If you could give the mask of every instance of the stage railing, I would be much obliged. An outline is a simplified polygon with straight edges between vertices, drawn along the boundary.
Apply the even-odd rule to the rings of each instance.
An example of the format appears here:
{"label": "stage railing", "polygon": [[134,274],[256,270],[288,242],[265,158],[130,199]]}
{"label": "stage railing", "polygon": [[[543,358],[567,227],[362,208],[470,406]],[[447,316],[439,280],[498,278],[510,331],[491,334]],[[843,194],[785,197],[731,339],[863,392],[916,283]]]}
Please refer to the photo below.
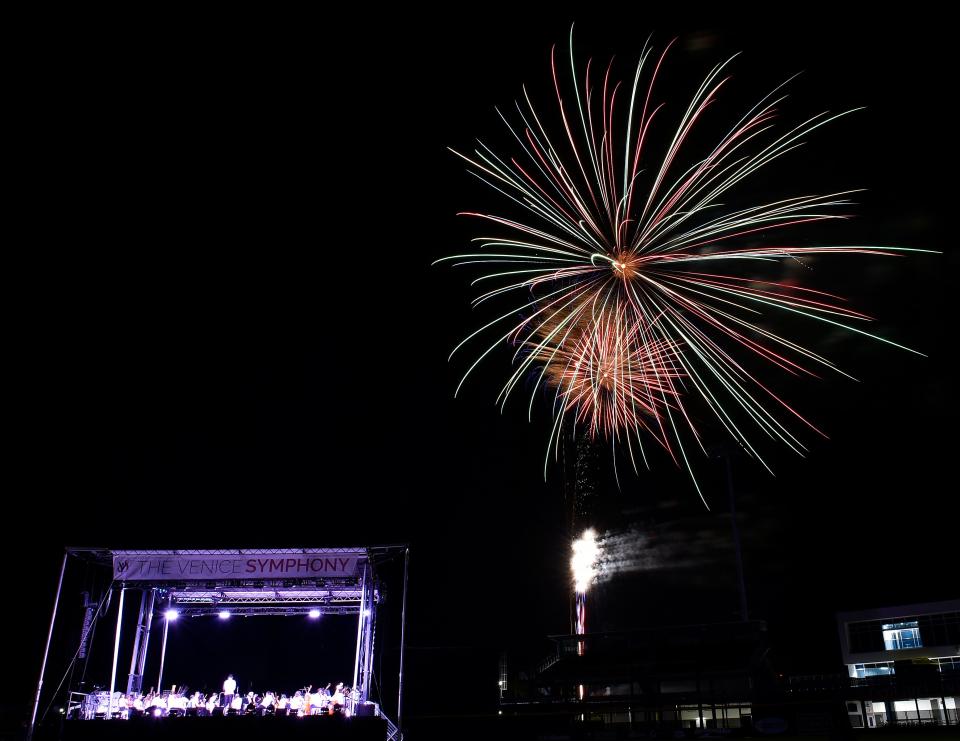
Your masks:
{"label": "stage railing", "polygon": [[387,729],[386,741],[402,741],[403,737],[396,725],[384,714],[380,712],[380,717],[382,717],[386,723]]}
{"label": "stage railing", "polygon": [[86,711],[88,702],[88,693],[70,691],[66,712],[67,718],[78,718],[86,720],[94,719],[91,713],[88,718]]}

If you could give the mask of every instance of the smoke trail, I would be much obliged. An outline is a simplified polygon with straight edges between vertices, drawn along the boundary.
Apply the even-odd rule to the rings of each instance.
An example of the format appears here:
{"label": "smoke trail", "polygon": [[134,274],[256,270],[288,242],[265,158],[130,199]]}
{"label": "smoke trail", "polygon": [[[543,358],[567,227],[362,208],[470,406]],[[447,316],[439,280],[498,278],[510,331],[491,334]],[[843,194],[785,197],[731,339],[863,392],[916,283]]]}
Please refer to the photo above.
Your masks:
{"label": "smoke trail", "polygon": [[633,527],[628,529],[607,531],[598,536],[597,543],[600,555],[597,567],[596,583],[606,583],[620,575],[645,572],[686,569],[698,569],[730,558],[730,535],[722,524],[702,524],[694,530],[678,522],[661,524],[654,528],[643,530]]}

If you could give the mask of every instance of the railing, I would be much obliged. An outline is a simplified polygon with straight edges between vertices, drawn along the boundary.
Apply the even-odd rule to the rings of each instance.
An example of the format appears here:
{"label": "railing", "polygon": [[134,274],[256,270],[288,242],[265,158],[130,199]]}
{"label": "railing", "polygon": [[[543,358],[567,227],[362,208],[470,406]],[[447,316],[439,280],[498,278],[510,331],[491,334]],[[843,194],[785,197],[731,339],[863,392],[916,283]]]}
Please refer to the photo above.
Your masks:
{"label": "railing", "polygon": [[559,650],[557,652],[549,656],[539,665],[538,669],[538,673],[542,673],[546,671],[554,665],[559,662],[561,657]]}
{"label": "railing", "polygon": [[[373,703],[376,716],[381,718],[386,722],[387,730],[386,741],[402,741],[403,735],[397,727],[383,711],[378,703]],[[351,715],[355,715],[358,703],[354,699],[351,709]]]}
{"label": "railing", "polygon": [[88,693],[70,691],[66,712],[67,717],[74,718],[92,719],[92,715],[89,717],[83,712],[87,701]]}
{"label": "railing", "polygon": [[399,729],[382,711],[377,704],[377,714],[386,721],[387,730],[386,741],[403,741],[403,736]]}

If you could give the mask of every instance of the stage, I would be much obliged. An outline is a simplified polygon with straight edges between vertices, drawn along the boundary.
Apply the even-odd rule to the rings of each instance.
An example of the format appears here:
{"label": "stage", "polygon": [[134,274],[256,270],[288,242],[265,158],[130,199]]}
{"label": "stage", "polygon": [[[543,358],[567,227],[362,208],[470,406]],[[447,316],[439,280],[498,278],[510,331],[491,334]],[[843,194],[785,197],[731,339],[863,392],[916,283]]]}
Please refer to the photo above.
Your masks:
{"label": "stage", "polygon": [[[69,548],[65,551],[27,738],[101,739],[168,738],[184,741],[194,738],[314,738],[400,740],[403,733],[385,714],[380,695],[371,696],[377,651],[376,625],[382,593],[379,569],[392,561],[402,562],[398,688],[395,718],[400,722],[408,551],[403,545],[321,548],[153,550]],[[288,620],[277,636],[257,636],[258,645],[275,647],[282,641],[302,647],[293,662],[272,651],[255,684],[249,667],[244,692],[226,667],[243,666],[244,656],[219,657],[225,668],[214,680],[197,638],[207,631],[207,642],[215,640],[214,626],[222,637],[238,619],[266,617],[265,626]],[[80,561],[88,591],[82,593],[82,624],[72,628],[80,638],[56,681],[44,693],[44,679],[69,560]],[[305,646],[324,645],[316,629],[325,615],[356,620],[338,641],[353,655],[352,670],[309,659]],[[189,658],[168,667],[167,654],[175,650],[182,630],[194,636]],[[103,622],[108,638],[97,642],[100,662],[90,662],[96,625]],[[149,646],[154,646],[151,676],[146,678]],[[274,662],[280,666],[266,679],[262,678]],[[125,636],[128,648],[120,655]]]}
{"label": "stage", "polygon": [[[64,721],[62,740],[67,741],[101,741],[133,739],[175,739],[181,741],[204,740],[224,738],[239,741],[246,739],[299,739],[367,741],[384,741],[387,737],[387,722],[381,717],[363,717],[319,716],[303,718],[285,717],[182,717],[140,718],[129,720]],[[56,729],[37,730],[35,740],[58,738]]]}

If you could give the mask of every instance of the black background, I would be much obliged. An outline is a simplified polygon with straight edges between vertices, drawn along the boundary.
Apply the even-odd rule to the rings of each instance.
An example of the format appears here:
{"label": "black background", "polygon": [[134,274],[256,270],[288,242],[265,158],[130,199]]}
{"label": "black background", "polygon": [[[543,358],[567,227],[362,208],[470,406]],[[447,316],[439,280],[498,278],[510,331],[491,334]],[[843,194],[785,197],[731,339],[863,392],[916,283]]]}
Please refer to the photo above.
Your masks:
{"label": "black background", "polygon": [[[945,254],[817,262],[811,279],[879,318],[878,332],[927,353],[925,359],[861,338],[807,335],[860,382],[833,376],[800,385],[772,377],[828,435],[802,460],[768,447],[776,478],[744,460],[735,462],[752,615],[769,620],[781,672],[841,670],[832,614],[839,609],[956,598],[955,372],[948,358],[956,327],[946,288],[957,264],[952,235],[955,128],[950,113],[953,33],[934,17],[841,20],[812,10],[798,18],[659,16],[637,9],[520,15],[480,9],[459,17],[368,9],[309,19],[277,16],[44,18],[22,28],[26,46],[14,69],[23,137],[15,146],[27,165],[17,185],[24,227],[8,234],[9,355],[15,463],[5,520],[7,555],[30,568],[12,567],[5,619],[15,637],[2,690],[7,717],[21,718],[32,697],[62,545],[189,547],[411,543],[408,709],[411,715],[492,710],[497,648],[527,645],[535,657],[546,634],[567,632],[567,533],[560,469],[541,477],[549,414],[542,403],[528,424],[522,399],[499,413],[492,400],[509,371],[507,355],[492,355],[455,401],[452,392],[469,362],[445,360],[454,344],[492,315],[470,312],[468,275],[430,262],[464,249],[483,228],[455,215],[458,210],[501,210],[499,200],[468,176],[446,146],[469,150],[476,135],[502,146],[508,142],[492,106],[509,107],[524,83],[550,114],[549,47],[564,44],[575,19],[579,58],[616,56],[625,78],[650,31],[659,46],[679,35],[660,94],[676,111],[712,64],[740,50],[728,96],[703,131],[721,133],[731,113],[799,70],[783,111],[787,123],[824,109],[867,108],[813,136],[807,148],[770,169],[746,192],[788,194],[861,188],[853,221],[797,230],[796,242],[886,244],[940,250]],[[651,569],[598,590],[598,615],[611,627],[735,618],[736,605],[722,469],[703,461],[702,481],[715,513],[706,513],[684,473],[659,460],[653,473],[622,478],[621,502],[653,555]],[[182,683],[234,673],[263,674],[294,687],[312,681],[295,654],[237,650],[231,668],[171,658]],[[237,645],[310,640],[283,625],[258,637],[247,625]],[[384,627],[383,692],[392,694],[397,635]],[[64,625],[75,633],[81,613],[75,592],[64,594]],[[46,682],[57,684],[64,664],[54,661]]]}

